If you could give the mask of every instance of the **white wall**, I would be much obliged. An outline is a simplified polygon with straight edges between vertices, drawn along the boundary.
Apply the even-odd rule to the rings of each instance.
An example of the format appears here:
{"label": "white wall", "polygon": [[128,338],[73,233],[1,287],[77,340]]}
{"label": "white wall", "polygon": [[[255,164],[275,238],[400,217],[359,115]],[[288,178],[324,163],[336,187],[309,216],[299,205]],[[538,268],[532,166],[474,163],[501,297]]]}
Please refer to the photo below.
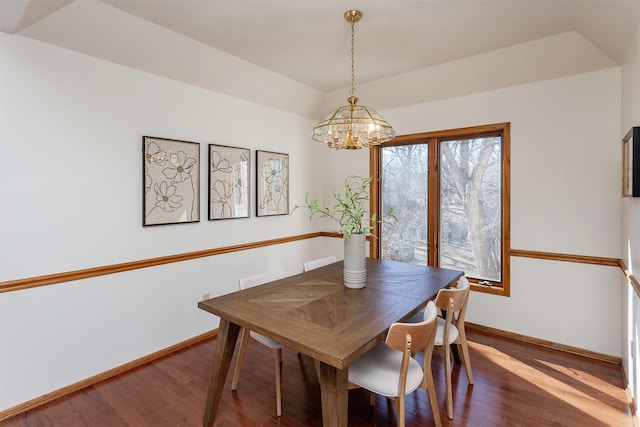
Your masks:
{"label": "white wall", "polygon": [[[619,120],[620,114],[620,71],[618,67],[598,71],[385,111],[381,114],[402,134],[406,134],[502,122],[511,122],[511,247],[514,249],[619,258],[620,175]],[[511,298],[472,292],[468,315],[468,321],[499,329],[620,357],[619,274],[618,268],[511,257]]]}
{"label": "white wall", "polygon": [[[275,108],[305,117],[316,117],[319,113],[318,108],[323,96],[322,92],[217,49],[194,39],[128,13],[100,0],[65,1],[67,5],[42,19],[37,19],[17,32],[24,36],[107,60],[114,63],[183,82],[221,94]],[[29,12],[33,14],[39,5],[31,3]],[[2,13],[6,14],[7,7],[4,3]],[[116,38],[104,34],[117,34]]]}
{"label": "white wall", "polygon": [[[206,218],[206,181],[207,143],[213,143],[290,153],[292,200],[303,199],[305,189],[320,189],[322,185],[307,172],[319,172],[322,147],[308,140],[312,121],[173,81],[22,38],[3,35],[3,117],[2,176],[3,204],[13,209],[3,209],[3,242],[0,268],[3,280],[77,269],[214,247],[281,236],[284,224],[290,234],[306,231],[310,226],[301,218],[278,217],[207,223]],[[201,203],[203,221],[199,225],[141,228],[141,135],[147,135],[192,141],[201,143]],[[253,228],[250,236],[243,232],[249,227]],[[55,251],[63,243],[65,249]],[[30,244],[37,238],[38,246]]]}
{"label": "white wall", "polygon": [[[0,35],[1,92],[0,107],[0,282],[306,233],[317,230],[304,214],[207,222],[207,143],[213,143],[251,148],[254,161],[256,148],[290,154],[290,182],[291,204],[302,202],[306,190],[321,194],[321,161],[325,148],[309,140],[310,120],[17,36]],[[0,294],[0,411],[146,355],[217,327],[217,319],[195,307],[203,294],[217,295],[237,289],[237,278],[282,266],[288,274],[300,273],[304,260],[326,255],[321,239],[284,244],[276,251],[266,248],[19,291]],[[142,228],[142,188],[141,151],[143,135],[200,142],[201,222]],[[256,184],[252,168],[251,187]]]}
{"label": "white wall", "polygon": [[[640,343],[640,299],[626,279],[621,279],[622,287],[622,304],[621,311],[623,315],[622,342],[621,340],[623,363],[629,384],[628,389],[637,401],[640,391],[640,351],[638,347]],[[632,126],[640,126],[640,30],[636,35],[634,42],[627,53],[622,69],[622,118],[619,139],[623,138]],[[621,257],[636,279],[640,281],[640,199],[634,198],[626,198],[622,200]]]}
{"label": "white wall", "polygon": [[[501,88],[578,74],[616,66],[612,60],[578,32],[571,31],[499,49],[433,66],[358,84],[358,94],[361,104],[383,110],[428,102],[476,93],[480,93]],[[326,98],[327,105],[339,105],[344,102],[348,90],[343,89],[330,92]]]}

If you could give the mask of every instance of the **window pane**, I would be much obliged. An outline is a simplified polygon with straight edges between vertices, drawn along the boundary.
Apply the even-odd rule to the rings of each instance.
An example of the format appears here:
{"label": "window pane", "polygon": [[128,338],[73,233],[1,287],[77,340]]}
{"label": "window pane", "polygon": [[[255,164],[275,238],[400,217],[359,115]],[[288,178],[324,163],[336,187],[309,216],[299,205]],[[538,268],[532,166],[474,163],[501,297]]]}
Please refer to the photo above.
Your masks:
{"label": "window pane", "polygon": [[416,144],[403,146],[387,147],[382,148],[382,220],[385,214],[391,208],[398,221],[382,224],[381,258],[427,265],[427,247],[428,235],[427,231],[428,159],[428,144]]}
{"label": "window pane", "polygon": [[466,275],[477,279],[501,282],[501,137],[497,136],[461,140],[440,142],[440,228],[439,263],[440,267],[464,270]]}

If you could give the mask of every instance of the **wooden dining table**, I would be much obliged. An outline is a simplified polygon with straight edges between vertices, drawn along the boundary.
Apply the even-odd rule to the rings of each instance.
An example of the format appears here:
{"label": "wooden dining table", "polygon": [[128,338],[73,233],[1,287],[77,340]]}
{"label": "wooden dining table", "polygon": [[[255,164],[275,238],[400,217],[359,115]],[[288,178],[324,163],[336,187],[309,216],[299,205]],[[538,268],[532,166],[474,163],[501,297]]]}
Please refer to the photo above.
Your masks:
{"label": "wooden dining table", "polygon": [[198,303],[198,307],[220,318],[203,421],[203,425],[210,426],[214,422],[240,329],[244,327],[269,337],[319,361],[323,425],[334,427],[348,426],[348,366],[384,338],[391,323],[407,320],[424,307],[428,301],[434,298],[439,290],[455,283],[464,272],[393,261],[368,258],[366,286],[361,289],[348,289],[343,284],[343,261],[314,270],[295,275],[259,286],[224,295]]}

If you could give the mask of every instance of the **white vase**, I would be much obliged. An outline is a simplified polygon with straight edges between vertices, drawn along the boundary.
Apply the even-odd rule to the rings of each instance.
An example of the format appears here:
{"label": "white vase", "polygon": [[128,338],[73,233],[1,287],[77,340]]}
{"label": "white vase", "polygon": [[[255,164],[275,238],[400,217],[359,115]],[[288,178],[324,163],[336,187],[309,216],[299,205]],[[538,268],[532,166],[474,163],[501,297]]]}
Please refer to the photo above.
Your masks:
{"label": "white vase", "polygon": [[366,236],[363,234],[353,234],[348,238],[344,237],[344,267],[343,271],[344,287],[355,289],[364,288],[366,281]]}

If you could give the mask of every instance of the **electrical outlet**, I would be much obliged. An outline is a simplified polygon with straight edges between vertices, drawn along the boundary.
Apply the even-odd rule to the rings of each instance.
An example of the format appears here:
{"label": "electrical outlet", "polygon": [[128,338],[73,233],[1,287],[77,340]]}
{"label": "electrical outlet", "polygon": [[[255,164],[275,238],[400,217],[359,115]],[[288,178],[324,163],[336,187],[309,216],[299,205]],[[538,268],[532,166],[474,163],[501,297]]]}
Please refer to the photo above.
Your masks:
{"label": "electrical outlet", "polygon": [[208,293],[206,293],[202,295],[202,301],[204,301],[210,299],[210,294]]}

